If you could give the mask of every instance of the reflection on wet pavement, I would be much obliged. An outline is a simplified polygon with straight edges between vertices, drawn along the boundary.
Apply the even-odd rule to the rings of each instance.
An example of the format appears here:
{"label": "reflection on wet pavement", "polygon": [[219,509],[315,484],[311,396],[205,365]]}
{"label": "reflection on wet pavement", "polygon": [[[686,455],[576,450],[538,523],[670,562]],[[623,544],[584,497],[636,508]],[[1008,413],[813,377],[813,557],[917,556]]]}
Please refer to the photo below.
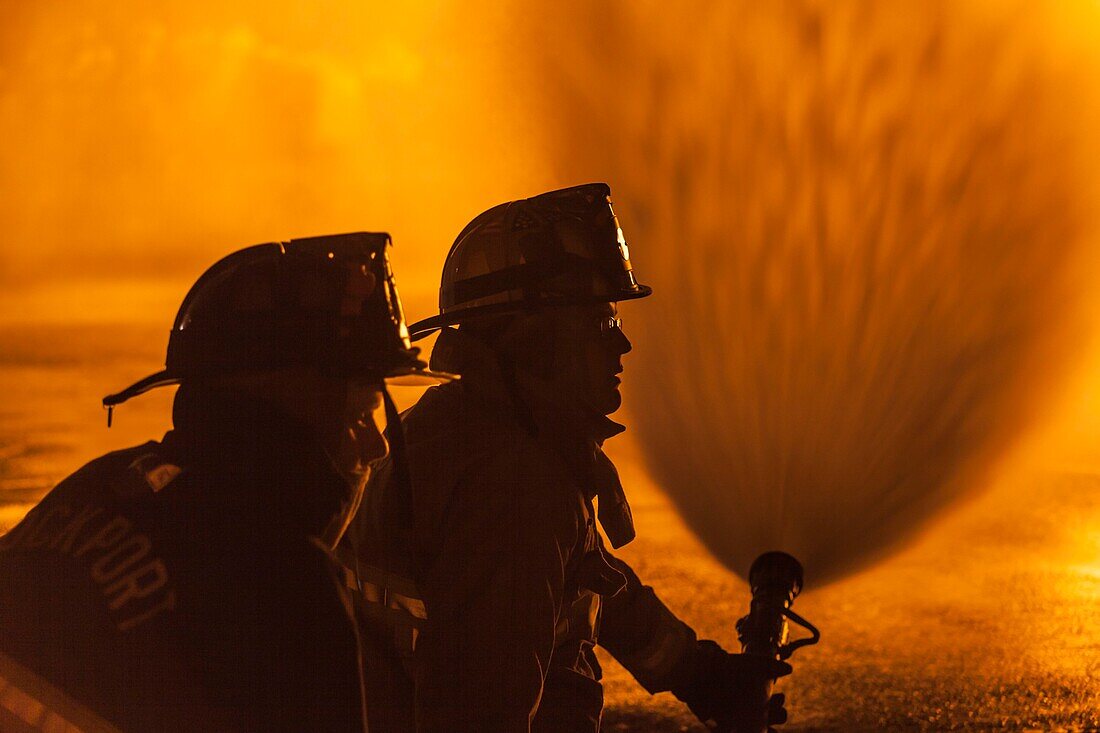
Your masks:
{"label": "reflection on wet pavement", "polygon": [[[1100,505],[1100,475],[1032,472],[1002,480],[990,493],[938,524],[912,547],[861,574],[819,589],[809,588],[794,606],[822,630],[822,644],[798,652],[792,661],[796,672],[779,685],[787,694],[791,731],[998,730],[1095,730],[1100,724]],[[639,539],[621,552],[679,614],[702,634],[735,649],[734,621],[748,610],[748,587],[708,556],[634,462],[627,461],[623,471],[637,508]],[[651,699],[619,668],[607,659],[607,730],[703,730],[668,694]]]}

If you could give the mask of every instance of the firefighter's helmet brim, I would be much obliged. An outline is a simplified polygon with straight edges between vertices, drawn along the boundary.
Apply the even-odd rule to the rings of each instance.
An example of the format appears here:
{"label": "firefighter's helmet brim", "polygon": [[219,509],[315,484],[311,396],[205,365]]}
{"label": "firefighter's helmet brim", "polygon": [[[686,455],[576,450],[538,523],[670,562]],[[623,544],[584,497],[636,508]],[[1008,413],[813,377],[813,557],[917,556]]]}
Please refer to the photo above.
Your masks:
{"label": "firefighter's helmet brim", "polygon": [[180,384],[180,377],[166,370],[161,370],[138,381],[121,391],[105,396],[102,400],[103,407],[113,407],[156,388]]}
{"label": "firefighter's helmet brim", "polygon": [[[114,407],[154,389],[181,384],[186,380],[186,376],[173,374],[167,370],[161,370],[138,381],[121,391],[103,397],[102,403],[105,408]],[[389,373],[378,378],[387,385],[402,386],[430,386],[457,380],[460,376],[445,372],[423,368],[398,368]]]}

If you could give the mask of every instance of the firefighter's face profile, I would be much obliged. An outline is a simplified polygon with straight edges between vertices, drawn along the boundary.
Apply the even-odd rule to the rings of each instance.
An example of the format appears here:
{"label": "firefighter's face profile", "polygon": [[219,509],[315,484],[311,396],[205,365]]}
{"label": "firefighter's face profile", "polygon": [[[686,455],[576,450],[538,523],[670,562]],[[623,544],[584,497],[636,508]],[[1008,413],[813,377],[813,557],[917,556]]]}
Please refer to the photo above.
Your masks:
{"label": "firefighter's face profile", "polygon": [[578,404],[606,416],[621,407],[620,374],[623,370],[622,357],[631,350],[631,343],[624,334],[615,302],[595,305],[568,307],[548,310],[555,332],[554,367],[551,381],[560,395],[574,400]]}
{"label": "firefighter's face profile", "polygon": [[322,534],[321,539],[334,548],[347,529],[361,502],[364,489],[370,474],[370,463],[388,454],[388,444],[383,434],[385,418],[382,396],[383,384],[351,381],[347,385],[342,419],[336,449],[328,451],[337,470],[347,482],[350,490],[342,505]]}
{"label": "firefighter's face profile", "polygon": [[382,398],[382,384],[375,382],[349,381],[347,389],[339,448],[336,454],[337,470],[357,483],[367,477],[370,463],[385,456],[388,451],[388,445],[383,434],[385,419]]}
{"label": "firefighter's face profile", "polygon": [[353,485],[357,484],[371,462],[386,455],[388,446],[382,432],[385,420],[382,398],[383,383],[376,379],[340,378],[324,375],[311,368],[292,368],[220,378],[217,383],[222,389],[243,390],[278,405],[283,411],[305,423],[311,430],[338,472]]}

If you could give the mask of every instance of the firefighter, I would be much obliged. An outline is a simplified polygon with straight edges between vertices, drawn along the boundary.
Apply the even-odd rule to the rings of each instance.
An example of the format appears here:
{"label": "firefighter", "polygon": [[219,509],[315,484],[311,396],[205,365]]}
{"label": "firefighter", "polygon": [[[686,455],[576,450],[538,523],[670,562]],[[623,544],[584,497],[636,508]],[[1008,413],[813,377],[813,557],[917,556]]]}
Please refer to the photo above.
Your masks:
{"label": "firefighter", "polygon": [[[373,731],[598,731],[604,699],[594,645],[604,646],[651,693],[672,690],[703,722],[735,714],[749,704],[742,692],[790,671],[786,663],[727,653],[713,641],[699,640],[605,544],[620,548],[635,537],[631,513],[615,468],[602,449],[603,442],[625,429],[607,417],[620,406],[619,373],[631,345],[623,332],[616,303],[651,294],[634,276],[626,241],[611,206],[609,186],[596,182],[504,204],[482,213],[461,232],[446,258],[440,292],[440,314],[412,326],[414,338],[442,328],[431,357],[431,367],[460,373],[463,380],[431,389],[402,417],[412,481],[397,480],[384,463],[371,480],[363,505],[340,550],[358,573],[367,624],[363,630]],[[786,719],[780,696],[769,703],[771,723]]]}
{"label": "firefighter", "polygon": [[103,400],[109,409],[154,387],[177,383],[172,429],[163,439],[102,456],[64,480],[0,541],[0,731],[364,731],[365,719],[359,646],[344,577],[330,555],[360,498],[369,463],[388,450],[375,418],[381,410],[397,417],[383,385],[387,377],[426,373],[409,339],[388,259],[388,234],[358,233],[258,245],[233,253],[212,266],[188,292],[169,336],[166,368]]}

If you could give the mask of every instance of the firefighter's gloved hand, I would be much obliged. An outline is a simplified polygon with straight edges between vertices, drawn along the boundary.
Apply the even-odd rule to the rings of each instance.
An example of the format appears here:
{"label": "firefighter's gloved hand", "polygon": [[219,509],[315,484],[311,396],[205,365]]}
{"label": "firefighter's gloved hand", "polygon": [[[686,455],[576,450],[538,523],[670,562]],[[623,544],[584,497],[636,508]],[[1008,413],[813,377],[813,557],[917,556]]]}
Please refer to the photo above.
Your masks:
{"label": "firefighter's gloved hand", "polygon": [[[761,712],[753,707],[759,705],[757,693],[765,682],[791,673],[792,667],[785,662],[756,655],[730,654],[713,641],[699,640],[690,659],[685,661],[689,667],[683,671],[682,682],[670,690],[705,724],[712,721],[726,721],[759,718]],[[775,694],[767,702],[767,724],[781,724],[787,720],[783,694]]]}

